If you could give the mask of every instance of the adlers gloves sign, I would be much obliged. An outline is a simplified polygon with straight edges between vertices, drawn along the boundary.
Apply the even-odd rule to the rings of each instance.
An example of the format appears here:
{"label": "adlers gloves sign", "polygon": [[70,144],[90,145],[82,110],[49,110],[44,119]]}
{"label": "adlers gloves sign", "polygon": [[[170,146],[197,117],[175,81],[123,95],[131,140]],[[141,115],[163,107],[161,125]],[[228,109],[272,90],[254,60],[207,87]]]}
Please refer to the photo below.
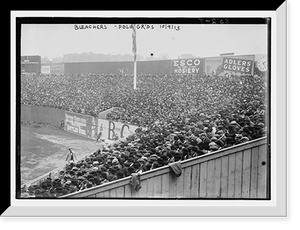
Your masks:
{"label": "adlers gloves sign", "polygon": [[238,59],[227,57],[223,57],[223,61],[222,66],[224,71],[240,72],[241,73],[248,74],[252,74],[253,66],[253,62],[252,60],[248,60]]}

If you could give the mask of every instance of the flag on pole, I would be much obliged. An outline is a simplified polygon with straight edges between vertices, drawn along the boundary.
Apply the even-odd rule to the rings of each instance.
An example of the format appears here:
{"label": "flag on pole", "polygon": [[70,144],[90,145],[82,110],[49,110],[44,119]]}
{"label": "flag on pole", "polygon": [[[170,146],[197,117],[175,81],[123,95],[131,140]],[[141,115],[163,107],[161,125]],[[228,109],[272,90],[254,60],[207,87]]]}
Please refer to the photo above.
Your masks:
{"label": "flag on pole", "polygon": [[132,26],[133,31],[132,32],[132,43],[133,41],[132,46],[132,51],[134,55],[134,61],[136,61],[136,53],[137,49],[136,42],[136,27],[134,23]]}

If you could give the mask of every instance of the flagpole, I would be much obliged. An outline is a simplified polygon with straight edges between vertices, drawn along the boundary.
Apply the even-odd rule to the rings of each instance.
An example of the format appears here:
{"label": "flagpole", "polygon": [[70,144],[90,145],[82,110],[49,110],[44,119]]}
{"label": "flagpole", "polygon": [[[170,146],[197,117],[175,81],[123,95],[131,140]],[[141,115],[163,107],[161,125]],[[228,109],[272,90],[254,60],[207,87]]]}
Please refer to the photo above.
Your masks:
{"label": "flagpole", "polygon": [[134,23],[132,26],[133,31],[132,32],[132,38],[133,42],[132,44],[132,48],[134,59],[134,72],[133,70],[134,74],[133,74],[134,76],[134,90],[136,89],[137,73],[137,57],[136,53],[137,49],[136,44],[136,28]]}
{"label": "flagpole", "polygon": [[136,85],[137,75],[136,77],[137,73],[137,67],[136,58],[134,61],[134,89],[136,89]]}

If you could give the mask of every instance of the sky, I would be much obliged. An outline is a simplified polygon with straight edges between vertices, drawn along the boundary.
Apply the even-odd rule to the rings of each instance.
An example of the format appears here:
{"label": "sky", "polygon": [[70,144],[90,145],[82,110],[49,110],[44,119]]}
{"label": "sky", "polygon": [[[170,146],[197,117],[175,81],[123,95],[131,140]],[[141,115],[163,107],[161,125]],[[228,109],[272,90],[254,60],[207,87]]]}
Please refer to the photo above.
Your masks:
{"label": "sky", "polygon": [[[137,54],[147,57],[152,53],[154,57],[158,57],[162,54],[167,54],[170,58],[174,59],[183,54],[191,54],[197,57],[209,57],[218,56],[222,53],[234,52],[236,55],[247,54],[267,54],[267,25],[204,25],[174,25],[170,29],[161,28],[159,24],[148,24],[149,29],[137,29]],[[62,57],[64,54],[88,52],[110,54],[132,54],[132,29],[123,27],[127,25],[114,24],[102,25],[102,29],[91,28],[83,29],[77,29],[79,24],[23,24],[21,28],[21,55],[39,55],[43,57],[47,56],[50,60],[55,57]],[[96,24],[100,28],[101,24]]]}

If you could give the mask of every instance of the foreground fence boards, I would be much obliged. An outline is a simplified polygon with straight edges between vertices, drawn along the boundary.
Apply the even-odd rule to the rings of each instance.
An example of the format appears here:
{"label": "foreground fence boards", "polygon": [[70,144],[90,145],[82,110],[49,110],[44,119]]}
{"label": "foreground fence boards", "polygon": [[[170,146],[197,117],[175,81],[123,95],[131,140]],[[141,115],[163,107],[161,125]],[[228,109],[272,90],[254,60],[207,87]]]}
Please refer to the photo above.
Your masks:
{"label": "foreground fence boards", "polygon": [[269,198],[268,184],[269,180],[268,170],[269,164],[267,154],[267,149],[266,138],[259,139],[209,154],[186,160],[181,162],[182,170],[181,176],[177,177],[172,173],[168,165],[151,171],[145,172],[140,175],[142,188],[138,191],[134,191],[130,184],[131,177],[125,178],[95,187],[86,190],[63,196],[62,198],[86,197],[93,198],[194,198],[234,198],[238,199],[245,198]]}

